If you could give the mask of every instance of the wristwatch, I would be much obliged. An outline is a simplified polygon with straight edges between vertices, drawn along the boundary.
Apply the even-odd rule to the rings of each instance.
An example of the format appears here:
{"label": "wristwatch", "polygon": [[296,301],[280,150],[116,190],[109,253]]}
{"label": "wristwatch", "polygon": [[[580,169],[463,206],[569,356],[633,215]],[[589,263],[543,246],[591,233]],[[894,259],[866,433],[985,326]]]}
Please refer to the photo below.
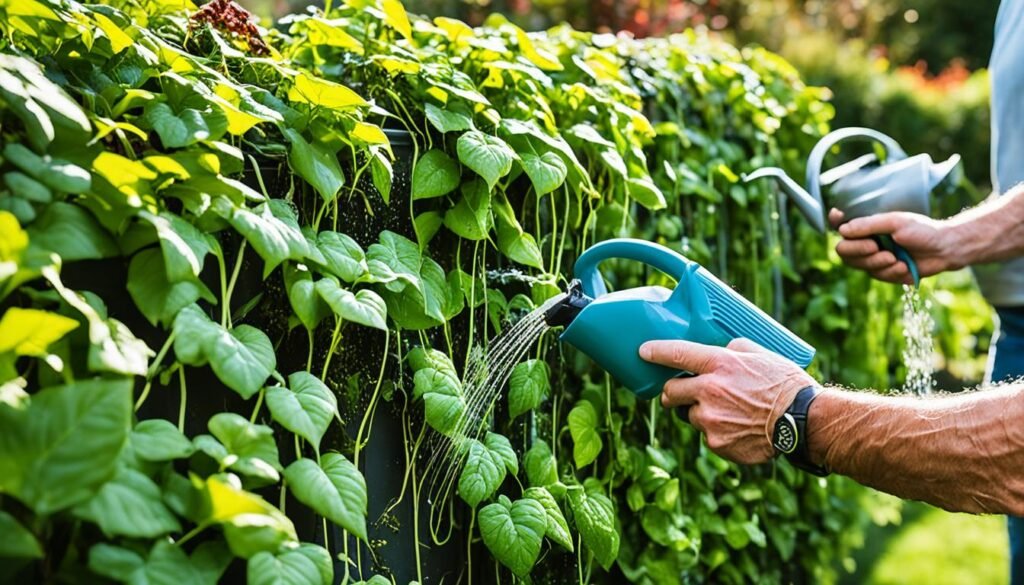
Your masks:
{"label": "wristwatch", "polygon": [[780,453],[785,455],[792,465],[807,472],[823,477],[829,475],[828,469],[823,466],[813,464],[810,459],[808,442],[807,423],[807,415],[811,404],[814,400],[823,390],[816,386],[808,386],[798,392],[792,403],[776,422],[774,429],[772,441],[773,447]]}

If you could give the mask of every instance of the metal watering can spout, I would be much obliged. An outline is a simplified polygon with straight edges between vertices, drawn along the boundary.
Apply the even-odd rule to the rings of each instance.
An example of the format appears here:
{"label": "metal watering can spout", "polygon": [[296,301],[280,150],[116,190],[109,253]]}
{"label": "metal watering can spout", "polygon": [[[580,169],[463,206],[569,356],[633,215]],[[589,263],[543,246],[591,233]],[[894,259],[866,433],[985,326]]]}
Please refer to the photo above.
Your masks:
{"label": "metal watering can spout", "polygon": [[[769,176],[777,179],[784,192],[794,201],[816,230],[824,234],[826,208],[834,207],[842,211],[845,220],[893,211],[906,211],[928,215],[930,211],[930,195],[933,189],[955,173],[961,159],[957,154],[940,163],[934,163],[926,153],[909,157],[891,137],[869,128],[851,127],[833,131],[821,139],[810,152],[806,169],[806,192],[778,168],[760,169],[744,177],[747,182]],[[834,146],[847,141],[863,141],[881,144],[885,151],[884,162],[874,153],[866,154],[841,165],[827,170],[823,169],[824,158]],[[916,264],[910,255],[887,236],[876,237],[882,248],[892,251],[898,259],[906,263],[916,284],[920,281]],[[829,187],[829,206],[824,205],[822,186]]]}
{"label": "metal watering can spout", "polygon": [[825,233],[825,211],[819,195],[817,199],[798,184],[780,168],[774,167],[764,167],[745,176],[744,180],[748,182],[767,177],[771,177],[777,180],[779,186],[790,199],[795,202],[798,208],[811,225],[821,233]]}
{"label": "metal watering can spout", "polygon": [[[663,246],[636,239],[614,239],[598,243],[581,254],[574,267],[575,280],[571,283],[566,296],[546,311],[544,317],[549,325],[566,327],[559,339],[572,345],[593,359],[621,383],[642,398],[649,399],[659,395],[666,381],[684,372],[644,361],[638,355],[639,346],[650,340],[677,339],[722,346],[739,337],[748,338],[804,367],[812,360],[815,350],[698,264]],[[658,286],[651,286],[608,292],[598,266],[601,262],[614,258],[629,259],[645,263],[676,279],[678,283],[674,290]]]}

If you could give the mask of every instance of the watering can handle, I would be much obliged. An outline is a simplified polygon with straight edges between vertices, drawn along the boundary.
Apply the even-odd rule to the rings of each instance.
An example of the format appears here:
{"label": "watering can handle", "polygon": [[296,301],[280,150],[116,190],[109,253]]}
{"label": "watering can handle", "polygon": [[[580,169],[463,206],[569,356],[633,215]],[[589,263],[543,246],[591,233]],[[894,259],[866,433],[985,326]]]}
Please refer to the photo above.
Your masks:
{"label": "watering can handle", "polygon": [[574,268],[574,274],[582,283],[583,292],[593,299],[605,294],[607,290],[598,266],[604,260],[615,258],[635,260],[649,265],[679,280],[685,273],[698,269],[699,265],[676,252],[661,245],[641,240],[623,238],[602,241],[589,248],[578,258]]}
{"label": "watering can handle", "polygon": [[840,129],[830,133],[821,139],[814,147],[809,156],[806,169],[806,183],[811,196],[818,201],[822,201],[820,180],[824,158],[832,148],[841,142],[849,140],[856,140],[873,141],[881,143],[886,150],[887,161],[903,160],[907,155],[895,140],[887,135],[869,128],[857,127],[849,127]]}

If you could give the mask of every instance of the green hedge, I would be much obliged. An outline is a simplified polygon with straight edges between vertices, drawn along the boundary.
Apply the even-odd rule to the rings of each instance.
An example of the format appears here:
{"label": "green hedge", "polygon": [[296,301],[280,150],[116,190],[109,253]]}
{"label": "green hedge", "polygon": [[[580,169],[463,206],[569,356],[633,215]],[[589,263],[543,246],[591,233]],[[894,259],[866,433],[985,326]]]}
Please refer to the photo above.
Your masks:
{"label": "green hedge", "polygon": [[[842,478],[819,481],[784,464],[739,468],[710,453],[692,428],[624,390],[582,356],[546,335],[513,374],[505,398],[471,421],[460,378],[477,345],[564,286],[572,261],[588,244],[625,234],[664,243],[705,264],[816,345],[823,377],[868,386],[887,386],[895,373],[897,292],[839,267],[829,242],[793,217],[783,223],[768,185],[744,186],[738,177],[762,165],[781,165],[798,174],[806,152],[827,129],[833,108],[781,58],[759,49],[738,50],[694,34],[640,41],[557,28],[530,35],[496,16],[478,30],[452,20],[409,17],[397,0],[351,0],[325,14],[298,15],[270,33],[251,26],[225,1],[197,10],[169,0],[90,5],[42,0],[0,2],[0,131],[3,137],[0,227],[0,527],[0,577],[11,580],[215,581],[226,571],[247,571],[249,583],[311,583],[389,575],[382,555],[396,547],[414,563],[417,581],[437,574],[421,557],[456,535],[468,577],[532,573],[536,580],[656,583],[827,582],[861,535],[866,493]],[[364,476],[387,420],[402,442],[400,485],[367,485]],[[423,455],[443,448],[466,461],[450,490],[434,494]],[[398,495],[388,508],[412,506],[412,526],[366,515],[392,487]],[[667,280],[626,263],[609,266],[616,288]],[[411,146],[388,140],[396,127],[410,130]],[[303,517],[324,517],[307,532]]]}

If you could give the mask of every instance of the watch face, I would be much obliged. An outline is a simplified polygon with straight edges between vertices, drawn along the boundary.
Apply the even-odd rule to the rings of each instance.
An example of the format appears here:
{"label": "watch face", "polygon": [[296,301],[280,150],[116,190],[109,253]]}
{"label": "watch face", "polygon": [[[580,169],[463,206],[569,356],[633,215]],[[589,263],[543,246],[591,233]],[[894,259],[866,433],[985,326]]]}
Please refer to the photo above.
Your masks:
{"label": "watch face", "polygon": [[798,443],[798,436],[795,421],[789,413],[784,413],[777,421],[775,426],[773,440],[773,446],[779,451],[784,454],[789,454],[795,451]]}

